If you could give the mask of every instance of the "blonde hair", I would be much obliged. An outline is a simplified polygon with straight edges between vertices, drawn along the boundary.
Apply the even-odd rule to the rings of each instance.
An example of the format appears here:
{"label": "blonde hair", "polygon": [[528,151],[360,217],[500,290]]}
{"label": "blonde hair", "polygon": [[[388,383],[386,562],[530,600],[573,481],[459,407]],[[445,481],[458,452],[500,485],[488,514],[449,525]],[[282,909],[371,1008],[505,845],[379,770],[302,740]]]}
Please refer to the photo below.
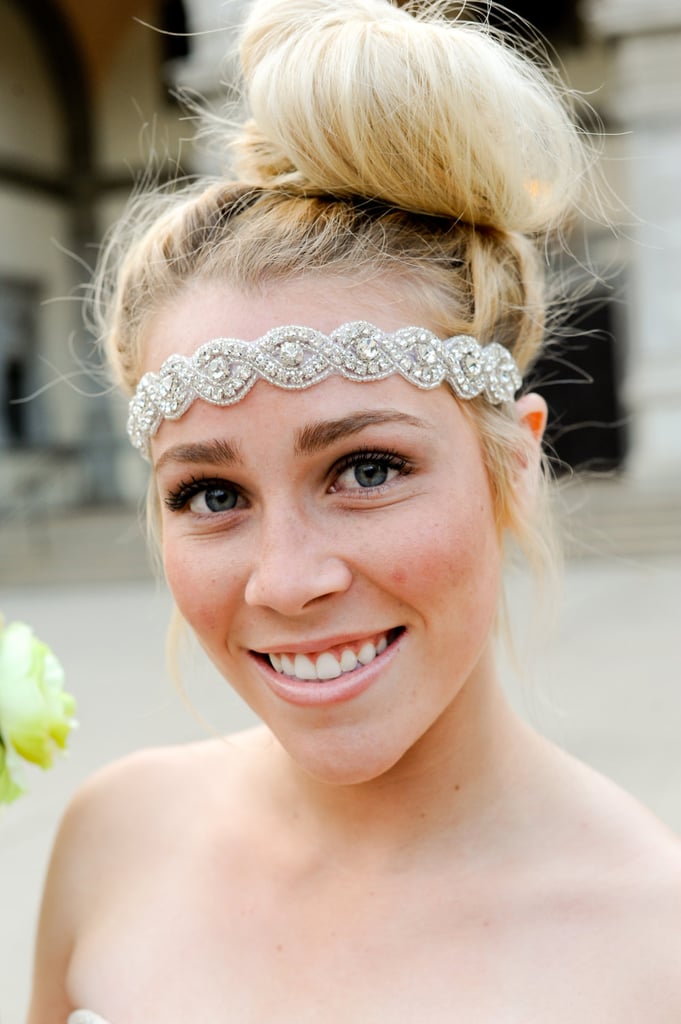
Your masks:
{"label": "blonde hair", "polygon": [[[480,21],[467,20],[470,4],[455,19],[446,18],[446,2],[431,2],[400,9],[386,0],[255,0],[243,29],[240,51],[249,116],[233,130],[226,121],[212,128],[231,142],[231,178],[207,180],[135,200],[105,249],[95,292],[97,320],[117,382],[132,393],[142,372],[146,328],[150,319],[190,281],[220,279],[250,291],[309,274],[358,275],[390,273],[401,276],[404,291],[432,328],[445,334],[472,333],[483,343],[495,340],[509,347],[523,373],[535,361],[544,335],[547,306],[545,274],[547,244],[561,232],[580,204],[590,160],[565,97],[550,75]],[[500,530],[509,527],[531,556],[548,551],[515,488],[517,468],[526,456],[526,436],[511,413],[476,400],[463,405],[478,427],[494,493]]]}

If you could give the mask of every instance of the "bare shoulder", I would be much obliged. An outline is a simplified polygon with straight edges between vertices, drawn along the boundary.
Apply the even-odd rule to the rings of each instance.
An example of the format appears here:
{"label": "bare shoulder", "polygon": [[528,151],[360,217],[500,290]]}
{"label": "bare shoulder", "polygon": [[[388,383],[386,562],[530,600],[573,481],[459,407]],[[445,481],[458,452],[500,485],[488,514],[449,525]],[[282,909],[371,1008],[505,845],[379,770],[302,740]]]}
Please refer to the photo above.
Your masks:
{"label": "bare shoulder", "polygon": [[248,807],[249,776],[255,778],[258,755],[269,743],[263,730],[255,729],[234,736],[175,746],[144,749],[129,755],[99,770],[82,785],[66,810],[53,849],[50,877],[58,880],[62,892],[68,891],[72,917],[77,915],[81,901],[89,907],[88,882],[101,889],[101,880],[109,876],[125,879],[127,870],[144,870],[146,864],[179,845],[183,836],[191,834],[192,822],[216,817],[215,811],[226,812],[238,819],[240,806]]}
{"label": "bare shoulder", "polygon": [[584,823],[592,830],[595,841],[624,868],[628,865],[633,870],[639,871],[646,865],[656,865],[658,877],[664,877],[672,881],[681,875],[681,839],[637,799],[622,789],[615,783],[589,768],[580,766],[584,778],[583,791]]}
{"label": "bare shoulder", "polygon": [[614,783],[576,761],[567,765],[570,775],[569,813],[565,816],[563,829],[558,833],[562,845],[557,888],[566,893],[593,927],[593,933],[608,952],[609,962],[625,990],[640,991],[650,1012],[646,1020],[681,1021],[681,839],[637,800]]}
{"label": "bare shoulder", "polygon": [[217,799],[230,802],[230,812],[238,820],[237,795],[249,770],[250,751],[259,745],[254,736],[245,734],[181,746],[149,749],[134,753],[98,771],[79,788],[64,814],[54,844],[43,896],[36,946],[33,996],[29,1021],[44,1024],[53,1020],[63,1022],[68,1015],[67,978],[73,949],[87,922],[101,915],[129,889],[146,877],[193,833],[192,818],[211,820]]}
{"label": "bare shoulder", "polygon": [[[176,828],[180,821],[185,828],[191,815],[199,816],[217,800],[232,804],[243,793],[244,777],[253,774],[253,752],[266,743],[261,730],[257,729],[233,736],[176,746],[144,749],[122,758],[97,772],[78,791],[67,811],[62,828],[65,842],[77,844],[91,854],[98,850],[101,858],[106,858],[106,849],[115,850],[117,863],[120,869],[121,838],[139,857],[141,841],[162,841],[167,832]],[[139,842],[131,843],[130,836],[136,836]]]}
{"label": "bare shoulder", "polygon": [[[681,839],[636,800],[625,794],[613,828],[612,841],[621,851],[614,878],[622,887],[624,894],[631,893],[634,908],[640,911],[639,918],[642,928],[646,921],[652,931],[668,929],[668,938],[676,960],[675,970],[681,995],[681,885]],[[643,912],[646,906],[651,909],[647,915]]]}
{"label": "bare shoulder", "polygon": [[609,909],[623,952],[623,963],[628,965],[628,978],[636,983],[642,1005],[647,1007],[646,1019],[653,1021],[674,1022],[681,1019],[681,840],[635,802],[621,826],[622,856],[614,871],[609,894]]}
{"label": "bare shoulder", "polygon": [[561,751],[559,757],[560,803],[563,807],[561,836],[565,842],[565,853],[577,864],[582,863],[593,870],[595,878],[602,872],[603,879],[622,884],[628,879],[634,887],[641,886],[648,892],[663,887],[681,894],[681,839],[638,800],[609,779]]}

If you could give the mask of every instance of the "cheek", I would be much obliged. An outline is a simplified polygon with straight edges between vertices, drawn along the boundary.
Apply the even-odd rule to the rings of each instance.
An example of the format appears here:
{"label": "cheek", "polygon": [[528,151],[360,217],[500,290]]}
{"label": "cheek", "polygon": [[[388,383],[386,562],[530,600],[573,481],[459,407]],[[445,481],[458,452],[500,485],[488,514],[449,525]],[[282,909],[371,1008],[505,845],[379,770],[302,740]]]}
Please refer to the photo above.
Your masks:
{"label": "cheek", "polygon": [[208,560],[200,552],[186,550],[182,545],[176,545],[169,541],[163,545],[163,561],[166,579],[177,608],[185,620],[200,638],[204,633],[211,632],[223,618],[220,597],[219,576],[216,571],[214,559]]}
{"label": "cheek", "polygon": [[401,535],[399,542],[391,547],[391,562],[388,574],[393,592],[408,604],[419,605],[436,614],[450,612],[457,602],[466,606],[466,619],[471,626],[474,619],[485,625],[496,613],[501,577],[502,555],[491,506],[482,499],[465,509],[460,506],[456,515],[441,517]]}
{"label": "cheek", "polygon": [[407,583],[408,577],[404,568],[399,567],[391,570],[389,574],[391,581],[395,586],[400,587]]}

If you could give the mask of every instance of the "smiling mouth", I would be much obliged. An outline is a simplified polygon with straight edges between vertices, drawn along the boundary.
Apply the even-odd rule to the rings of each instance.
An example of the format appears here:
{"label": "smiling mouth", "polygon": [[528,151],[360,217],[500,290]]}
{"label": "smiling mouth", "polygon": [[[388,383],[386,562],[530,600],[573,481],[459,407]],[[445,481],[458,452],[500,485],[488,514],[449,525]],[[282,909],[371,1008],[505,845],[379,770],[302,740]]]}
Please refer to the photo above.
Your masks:
{"label": "smiling mouth", "polygon": [[355,644],[349,643],[332,649],[309,654],[278,652],[271,652],[261,655],[277,673],[295,679],[305,681],[328,681],[353,672],[373,662],[376,657],[381,654],[405,631],[400,627],[362,640]]}

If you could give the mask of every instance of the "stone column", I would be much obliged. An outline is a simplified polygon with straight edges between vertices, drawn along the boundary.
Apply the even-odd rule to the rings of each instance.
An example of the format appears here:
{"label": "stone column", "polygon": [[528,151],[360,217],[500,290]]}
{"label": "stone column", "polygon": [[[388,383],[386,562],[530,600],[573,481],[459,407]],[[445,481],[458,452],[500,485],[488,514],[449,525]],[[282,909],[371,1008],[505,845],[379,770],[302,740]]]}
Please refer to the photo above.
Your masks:
{"label": "stone column", "polygon": [[626,296],[629,331],[629,363],[625,396],[631,416],[631,449],[627,467],[632,484],[656,491],[681,490],[681,5],[678,0],[587,0],[583,14],[593,33],[609,43],[611,57],[608,107],[605,111],[610,131],[625,132],[624,152],[633,216],[633,226],[622,229],[629,265],[630,294]]}

